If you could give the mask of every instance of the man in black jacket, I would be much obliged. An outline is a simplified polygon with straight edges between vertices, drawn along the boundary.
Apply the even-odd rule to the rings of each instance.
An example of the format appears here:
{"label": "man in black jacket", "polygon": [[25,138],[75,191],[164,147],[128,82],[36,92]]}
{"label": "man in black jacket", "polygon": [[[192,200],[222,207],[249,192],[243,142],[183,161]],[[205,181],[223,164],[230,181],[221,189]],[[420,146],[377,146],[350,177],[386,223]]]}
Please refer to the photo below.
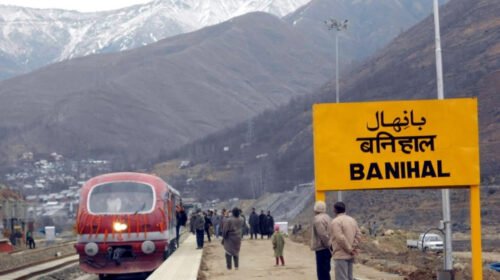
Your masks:
{"label": "man in black jacket", "polygon": [[182,205],[182,203],[181,203],[176,206],[176,239],[177,247],[179,247],[179,236],[180,228],[181,226],[185,226],[187,221],[187,215]]}
{"label": "man in black jacket", "polygon": [[250,215],[249,219],[250,229],[251,238],[252,240],[254,235],[256,240],[258,238],[257,235],[259,232],[259,216],[256,214],[255,209],[256,208],[252,208],[252,212]]}
{"label": "man in black jacket", "polygon": [[193,226],[195,232],[197,243],[197,249],[202,249],[204,244],[205,221],[205,217],[203,215],[201,211],[202,210],[198,208],[192,220]]}
{"label": "man in black jacket", "polygon": [[266,222],[266,215],[264,214],[264,210],[261,210],[261,214],[259,216],[259,228],[261,236],[261,239],[263,239],[263,236],[266,235],[267,235]]}
{"label": "man in black jacket", "polygon": [[211,242],[211,235],[210,228],[213,226],[212,221],[212,213],[209,209],[208,214],[205,212],[203,212],[205,221],[205,231],[207,235],[208,241],[209,242]]}
{"label": "man in black jacket", "polygon": [[269,210],[265,219],[266,231],[266,233],[268,237],[269,240],[272,234],[273,234],[274,228],[274,219],[271,215]]}

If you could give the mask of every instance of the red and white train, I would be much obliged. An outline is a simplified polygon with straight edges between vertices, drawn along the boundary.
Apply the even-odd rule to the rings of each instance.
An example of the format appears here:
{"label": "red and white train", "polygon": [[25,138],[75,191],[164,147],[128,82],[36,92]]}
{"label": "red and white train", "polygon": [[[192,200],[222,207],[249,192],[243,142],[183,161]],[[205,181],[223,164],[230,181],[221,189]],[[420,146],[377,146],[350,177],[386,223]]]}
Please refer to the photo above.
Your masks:
{"label": "red and white train", "polygon": [[99,274],[100,280],[118,274],[126,274],[148,272],[155,270],[176,248],[175,233],[175,208],[180,199],[179,192],[158,177],[140,173],[111,173],[92,178],[82,187],[80,195],[80,203],[76,225],[78,237],[75,247],[80,257],[80,267],[84,272]]}

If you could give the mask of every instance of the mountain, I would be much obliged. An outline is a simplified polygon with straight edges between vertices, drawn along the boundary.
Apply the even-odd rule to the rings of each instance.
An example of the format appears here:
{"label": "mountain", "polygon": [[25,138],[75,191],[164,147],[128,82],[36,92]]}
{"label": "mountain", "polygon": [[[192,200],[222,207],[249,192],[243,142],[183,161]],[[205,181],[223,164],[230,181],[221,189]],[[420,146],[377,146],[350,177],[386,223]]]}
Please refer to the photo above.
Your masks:
{"label": "mountain", "polygon": [[217,24],[237,16],[256,11],[261,11],[270,13],[280,17],[294,11],[302,5],[306,4],[309,0],[162,0],[156,0],[148,3],[111,11],[89,13],[52,9],[37,9],[0,5],[0,79],[11,77],[21,73],[25,73],[48,64],[72,58],[98,53],[114,52],[143,46],[171,36],[196,30],[206,26]]}
{"label": "mountain", "polygon": [[[340,63],[347,65],[353,63],[358,63],[384,47],[394,38],[427,16],[432,13],[432,1],[424,0],[380,0],[376,1],[370,0],[313,0],[296,11],[285,17],[285,20],[291,24],[317,47],[318,51],[333,59],[335,44],[335,30],[328,30],[324,20],[335,19],[341,22],[347,21],[347,29],[339,31],[339,49]],[[441,5],[447,1],[440,0]]]}
{"label": "mountain", "polygon": [[144,47],[118,53],[93,55],[61,62],[30,73],[0,82],[0,153],[3,152],[2,160],[15,159],[21,150],[43,153],[57,152],[66,156],[83,157],[117,157],[127,160],[152,160],[161,151],[168,151],[208,134],[240,122],[265,110],[279,106],[294,96],[305,94],[324,83],[331,69],[325,69],[322,56],[316,53],[306,40],[283,20],[269,14],[259,12],[249,14],[194,32],[175,36]]}
{"label": "mountain", "polygon": [[[308,33],[291,22],[262,14],[244,16],[204,29],[166,39],[150,45],[119,53],[111,53],[67,60],[31,73],[0,82],[0,153],[5,153],[3,160],[11,160],[24,151],[63,153],[68,156],[140,158],[146,161],[156,159],[158,151],[167,152],[189,142],[283,104],[295,96],[311,93],[331,77],[333,64],[319,48],[317,42],[325,39],[320,36],[314,40],[307,40]],[[254,8],[258,3],[267,3],[265,7],[292,7],[295,1],[250,2]],[[155,1],[149,5],[190,4],[185,1]],[[364,1],[350,8],[371,7],[371,2]],[[365,18],[379,18],[366,8],[363,14]],[[386,17],[395,17],[401,11],[392,8]],[[379,30],[377,26],[366,24],[362,28]],[[317,27],[311,24],[310,29],[326,27],[320,20]],[[380,34],[380,40],[388,41],[387,34]],[[233,0],[234,7],[238,6],[241,11],[245,10]],[[138,11],[143,5],[132,7]],[[331,2],[324,0],[313,3]],[[385,24],[382,20],[376,24]]]}
{"label": "mountain", "polygon": [[[173,154],[163,156],[163,160],[190,160],[193,164],[193,168],[174,172],[162,169],[169,163],[158,165],[155,172],[169,178],[191,178],[203,196],[255,197],[267,191],[280,191],[287,190],[298,184],[308,183],[314,180],[311,107],[313,103],[330,102],[336,100],[333,80],[313,94],[295,99],[287,105],[265,113],[254,119],[222,132],[217,133],[187,146]],[[452,0],[441,9],[441,25],[445,98],[477,97],[479,104],[481,179],[484,184],[498,183],[500,166],[500,82],[500,39],[498,15],[500,7],[496,0]],[[433,16],[430,16],[400,35],[385,48],[345,75],[341,83],[341,102],[384,100],[437,99]],[[221,193],[203,188],[203,184],[228,186]],[[179,179],[178,188],[190,187],[185,185]],[[195,176],[196,172],[204,167],[202,172]],[[221,153],[224,147],[229,152]]]}

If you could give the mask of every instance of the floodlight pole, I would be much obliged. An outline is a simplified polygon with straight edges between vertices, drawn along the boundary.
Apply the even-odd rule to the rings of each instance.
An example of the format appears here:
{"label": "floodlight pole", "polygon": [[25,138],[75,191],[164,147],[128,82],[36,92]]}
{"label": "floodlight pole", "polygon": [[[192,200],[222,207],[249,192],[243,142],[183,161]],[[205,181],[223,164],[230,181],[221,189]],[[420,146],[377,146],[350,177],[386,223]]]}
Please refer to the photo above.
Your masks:
{"label": "floodlight pole", "polygon": [[338,33],[339,33],[338,31],[334,34],[336,34],[335,38],[336,42],[336,103],[339,103],[339,50]]}
{"label": "floodlight pole", "polygon": [[[442,197],[443,217],[445,237],[444,252],[444,269],[450,271],[453,269],[452,249],[452,233],[451,226],[450,193],[449,189],[442,189]],[[439,13],[439,9],[438,0],[434,0],[433,2],[435,33],[436,70],[437,78],[437,96],[440,100],[444,99],[443,71],[442,60],[441,42],[440,35]]]}
{"label": "floodlight pole", "polygon": [[[330,19],[329,21],[325,21],[330,31],[331,30],[335,30],[335,35],[336,57],[336,65],[335,69],[336,73],[336,103],[339,103],[339,37],[339,32],[343,30],[347,29],[347,20],[344,20],[343,24],[335,19]],[[342,191],[338,191],[337,194],[337,201],[341,201],[343,200],[342,195]]]}
{"label": "floodlight pole", "polygon": [[[339,31],[338,29],[335,33],[336,47],[336,103],[339,103],[339,50],[338,35]],[[337,201],[341,202],[342,201],[343,201],[342,191],[338,191],[337,196]]]}

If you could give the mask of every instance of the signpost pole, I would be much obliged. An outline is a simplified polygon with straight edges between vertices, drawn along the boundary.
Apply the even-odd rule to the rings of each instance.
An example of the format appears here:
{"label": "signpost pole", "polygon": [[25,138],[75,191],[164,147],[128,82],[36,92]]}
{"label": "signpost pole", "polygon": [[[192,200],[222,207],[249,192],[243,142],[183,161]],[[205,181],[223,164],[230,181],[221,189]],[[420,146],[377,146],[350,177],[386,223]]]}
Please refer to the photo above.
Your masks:
{"label": "signpost pole", "polygon": [[316,191],[315,200],[317,201],[321,201],[326,202],[326,193],[323,191]]}
{"label": "signpost pole", "polygon": [[471,233],[471,240],[472,262],[472,279],[477,280],[482,280],[482,249],[481,236],[480,197],[480,189],[479,185],[470,186],[470,211]]}
{"label": "signpost pole", "polygon": [[[452,249],[451,213],[450,206],[449,189],[442,189],[442,196],[443,218],[445,229],[445,242],[444,247],[445,251],[444,269],[450,271],[453,269]],[[437,85],[437,91],[438,99],[444,99],[443,73],[442,64],[442,55],[440,37],[439,10],[438,0],[434,0],[433,3],[434,16],[435,32],[436,63]]]}

